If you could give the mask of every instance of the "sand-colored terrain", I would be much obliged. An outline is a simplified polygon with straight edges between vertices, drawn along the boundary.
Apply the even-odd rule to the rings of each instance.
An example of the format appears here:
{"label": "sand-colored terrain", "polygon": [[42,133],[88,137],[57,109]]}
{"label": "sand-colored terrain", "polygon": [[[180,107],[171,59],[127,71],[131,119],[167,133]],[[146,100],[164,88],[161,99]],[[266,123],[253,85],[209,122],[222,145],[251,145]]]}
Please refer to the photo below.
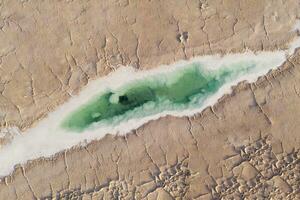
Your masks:
{"label": "sand-colored terrain", "polygon": [[23,167],[17,167],[12,175],[4,179],[0,186],[0,196],[4,199],[30,199],[43,197],[45,199],[104,199],[206,199],[219,198],[230,199],[230,197],[252,199],[256,197],[260,199],[273,197],[275,199],[299,199],[300,156],[299,152],[300,136],[298,132],[300,124],[300,90],[299,86],[300,68],[300,55],[299,53],[279,69],[262,78],[254,84],[240,84],[233,93],[222,98],[218,104],[191,118],[166,117],[156,121],[152,121],[135,131],[125,136],[114,136],[108,135],[100,141],[95,141],[85,147],[78,147],[59,154],[51,159],[34,161]]}
{"label": "sand-colored terrain", "polygon": [[300,11],[298,1],[292,0],[283,1],[255,0],[246,1],[224,0],[201,1],[196,0],[178,1],[160,1],[156,0],[148,1],[111,0],[71,1],[65,0],[41,1],[1,0],[0,5],[0,64],[0,126],[15,125],[23,129],[55,108],[80,90],[82,86],[87,84],[89,80],[107,74],[119,65],[131,65],[144,69],[199,55],[218,53],[239,52],[246,49],[257,50],[268,50],[286,47],[287,42],[294,38],[295,34],[291,30]]}
{"label": "sand-colored terrain", "polygon": [[[49,159],[39,159],[22,166],[17,166],[12,175],[2,178],[0,184],[0,199],[202,199],[263,199],[267,198],[280,199],[299,199],[300,157],[300,133],[300,51],[298,51],[284,65],[252,84],[241,83],[234,90],[232,94],[224,96],[215,106],[208,108],[194,117],[181,118],[169,116],[148,123],[125,136],[115,136],[109,135],[84,147],[76,147],[60,153]],[[24,129],[76,93],[91,79],[106,75],[120,64],[134,65],[141,70],[182,59],[204,54],[238,52],[250,49],[255,51],[286,48],[289,42],[297,35],[291,31],[300,10],[299,2],[294,0],[282,1],[177,1],[86,1],[23,1],[11,0],[0,2],[0,118],[1,126],[14,125]]]}

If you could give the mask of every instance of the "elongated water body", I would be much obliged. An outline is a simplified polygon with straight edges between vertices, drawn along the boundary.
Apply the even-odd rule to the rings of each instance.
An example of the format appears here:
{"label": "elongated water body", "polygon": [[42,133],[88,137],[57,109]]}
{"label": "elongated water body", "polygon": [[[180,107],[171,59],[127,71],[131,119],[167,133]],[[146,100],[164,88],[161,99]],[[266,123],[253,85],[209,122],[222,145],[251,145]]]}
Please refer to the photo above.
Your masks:
{"label": "elongated water body", "polygon": [[90,127],[94,124],[104,121],[108,121],[125,114],[131,110],[136,110],[146,116],[154,113],[149,111],[149,109],[145,109],[145,105],[152,105],[152,111],[158,108],[160,108],[158,112],[168,109],[172,105],[176,110],[176,107],[187,107],[191,104],[195,104],[209,96],[209,94],[215,93],[225,82],[233,79],[254,69],[256,65],[252,62],[244,62],[236,63],[231,66],[226,66],[217,70],[205,70],[200,63],[195,62],[178,69],[178,70],[168,74],[159,74],[151,76],[143,80],[136,80],[116,90],[111,90],[93,98],[87,103],[83,105],[78,109],[70,114],[62,123],[62,127],[71,131],[80,132]]}
{"label": "elongated water body", "polygon": [[15,136],[11,143],[2,147],[0,151],[0,176],[4,176],[10,173],[16,164],[22,164],[29,160],[41,157],[48,157],[58,152],[79,144],[84,145],[95,139],[100,139],[108,133],[115,134],[125,134],[152,120],[168,115],[179,116],[191,116],[202,111],[205,107],[215,104],[220,97],[229,92],[232,86],[243,80],[255,81],[257,77],[282,64],[286,59],[286,51],[278,51],[274,52],[262,52],[255,54],[250,52],[241,54],[231,54],[223,57],[217,56],[206,56],[195,58],[189,61],[184,61],[167,66],[160,66],[155,69],[146,71],[137,71],[130,67],[122,67],[107,76],[91,82],[78,95],[73,97],[46,118],[37,123],[35,127],[28,129],[25,133]]}

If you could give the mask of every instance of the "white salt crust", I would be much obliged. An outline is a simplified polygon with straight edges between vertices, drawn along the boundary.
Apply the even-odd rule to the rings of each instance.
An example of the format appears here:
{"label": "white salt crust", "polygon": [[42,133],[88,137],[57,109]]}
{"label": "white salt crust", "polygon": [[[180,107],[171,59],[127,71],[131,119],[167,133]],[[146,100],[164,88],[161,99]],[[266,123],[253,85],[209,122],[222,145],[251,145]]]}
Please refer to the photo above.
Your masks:
{"label": "white salt crust", "polygon": [[[79,144],[84,145],[95,139],[100,139],[108,133],[113,134],[125,134],[152,120],[168,115],[179,116],[192,116],[200,112],[207,107],[215,104],[220,97],[231,92],[231,87],[242,81],[255,82],[259,76],[266,74],[269,70],[274,69],[281,65],[300,45],[300,39],[299,37],[291,44],[289,49],[285,51],[263,52],[254,53],[250,52],[235,54],[229,54],[222,57],[218,55],[196,57],[187,61],[180,61],[170,65],[163,65],[151,70],[143,71],[137,71],[132,67],[126,67],[122,66],[107,76],[90,82],[78,95],[73,97],[67,102],[60,106],[53,112],[48,114],[46,118],[42,120],[35,126],[27,130],[21,134],[16,133],[18,128],[10,127],[4,130],[0,130],[0,138],[6,131],[13,130],[14,134],[14,138],[11,143],[5,146],[0,149],[0,176],[5,176],[10,174],[13,170],[16,164],[23,164],[30,160],[42,157],[50,157],[51,155]],[[214,94],[208,98],[196,109],[190,109],[182,111],[164,111],[158,114],[137,119],[132,119],[123,122],[116,126],[106,126],[91,130],[87,130],[80,134],[67,132],[63,130],[59,127],[59,123],[72,111],[88,101],[92,97],[96,94],[98,95],[108,89],[116,89],[134,80],[147,78],[150,75],[156,75],[160,73],[168,73],[183,67],[189,63],[198,62],[202,64],[207,70],[217,70],[222,67],[245,61],[252,61],[256,63],[255,72],[240,77],[225,84]],[[297,23],[292,31],[299,31],[300,27],[300,22]]]}

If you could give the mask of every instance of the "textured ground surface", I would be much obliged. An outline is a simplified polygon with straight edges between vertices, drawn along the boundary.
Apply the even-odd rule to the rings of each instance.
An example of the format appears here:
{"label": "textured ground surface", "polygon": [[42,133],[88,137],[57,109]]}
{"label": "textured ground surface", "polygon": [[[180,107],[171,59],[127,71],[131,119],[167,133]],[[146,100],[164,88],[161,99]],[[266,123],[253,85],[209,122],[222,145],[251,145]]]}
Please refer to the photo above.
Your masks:
{"label": "textured ground surface", "polygon": [[[18,166],[11,175],[2,179],[0,183],[0,199],[147,199],[252,199],[256,198],[291,199],[299,199],[300,153],[300,53],[298,53],[277,70],[272,72],[253,84],[239,84],[230,95],[225,96],[214,106],[191,118],[166,117],[149,123],[124,137],[108,135],[99,141],[95,141],[85,147],[77,147],[58,154],[49,160],[42,159],[33,161],[24,166]],[[289,32],[299,10],[298,1],[227,1],[178,1],[124,1],[24,1],[10,0],[0,2],[0,123],[4,126],[8,124],[17,125],[24,128],[75,93],[91,79],[105,75],[119,64],[131,64],[143,69],[180,59],[199,55],[219,52],[240,51],[246,48],[254,50],[284,48],[287,42],[296,34]]]}
{"label": "textured ground surface", "polygon": [[97,199],[204,199],[220,198],[229,199],[231,197],[252,199],[256,197],[260,198],[273,197],[277,199],[299,199],[300,155],[299,151],[300,137],[298,132],[300,124],[300,88],[298,88],[300,79],[300,55],[298,54],[278,70],[273,72],[262,78],[255,84],[240,84],[234,91],[232,95],[225,96],[219,103],[196,116],[191,118],[166,117],[156,121],[152,121],[124,137],[108,135],[100,141],[93,142],[87,146],[66,151],[49,160],[36,160],[23,167],[17,167],[12,175],[3,179],[0,185],[0,196],[4,199],[31,199],[37,197],[64,199],[74,198]]}
{"label": "textured ground surface", "polygon": [[283,48],[286,44],[295,34],[289,31],[295,23],[295,19],[300,12],[298,1],[292,0],[281,1],[259,0],[242,1],[228,0],[213,0],[208,2],[200,0],[189,0],[183,1],[163,0],[142,1],[132,0],[98,0],[82,1],[56,0],[52,1],[12,0],[0,0],[0,7],[0,126],[15,125],[24,128],[79,91],[82,86],[87,84],[89,80],[104,75],[118,67],[118,64],[131,65],[144,69],[199,55],[217,53],[235,52],[247,49],[260,50]]}

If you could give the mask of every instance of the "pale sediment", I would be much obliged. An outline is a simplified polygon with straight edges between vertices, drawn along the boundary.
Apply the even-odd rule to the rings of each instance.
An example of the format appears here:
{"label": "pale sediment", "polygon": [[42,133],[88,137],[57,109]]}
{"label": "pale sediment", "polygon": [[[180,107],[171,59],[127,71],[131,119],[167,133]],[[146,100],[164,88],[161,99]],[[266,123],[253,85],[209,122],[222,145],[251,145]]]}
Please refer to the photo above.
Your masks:
{"label": "pale sediment", "polygon": [[[298,52],[280,68],[271,72],[253,84],[240,83],[230,95],[226,95],[215,105],[192,117],[174,117],[168,116],[150,122],[124,136],[107,135],[101,140],[92,142],[83,148],[78,146],[60,153],[48,159],[38,159],[30,162],[23,166],[17,166],[11,175],[3,178],[0,183],[0,199],[69,199],[73,198],[94,199],[212,199],[249,198],[299,199],[299,139],[300,56]],[[297,1],[248,1],[240,3],[229,1],[150,1],[89,1],[84,3],[77,1],[62,1],[42,2],[14,0],[0,3],[0,39],[2,46],[0,52],[0,126],[18,126],[24,130],[75,94],[92,79],[107,74],[120,64],[125,65],[133,65],[140,70],[200,55],[234,52],[285,49],[297,33],[289,31],[299,17],[300,9]]]}
{"label": "pale sediment", "polygon": [[[0,175],[5,175],[11,172],[16,164],[23,164],[30,160],[42,157],[48,157],[58,152],[79,144],[85,144],[95,139],[100,139],[108,133],[113,134],[126,134],[147,122],[167,115],[180,116],[191,116],[202,111],[206,107],[214,105],[220,97],[227,93],[231,92],[231,87],[241,81],[255,81],[258,76],[265,74],[268,70],[276,68],[286,59],[284,50],[276,52],[262,52],[255,54],[249,52],[242,54],[232,54],[221,57],[217,56],[195,58],[188,61],[180,62],[171,66],[165,66],[148,71],[138,72],[131,72],[127,70],[120,70],[103,79],[92,82],[77,96],[73,97],[70,101],[58,108],[57,111],[50,113],[48,117],[42,120],[38,124],[21,135],[14,137],[10,144],[5,145],[0,151]],[[117,94],[126,91],[129,98],[139,102],[136,96],[145,89],[147,92],[151,90],[148,96],[142,95],[142,100],[149,98],[149,102],[142,102],[141,105],[133,107],[130,111],[130,106],[126,105],[124,106],[114,102],[112,98],[107,96],[113,92]],[[94,120],[95,114],[103,114],[104,118],[98,120]],[[137,92],[129,95],[130,88]],[[139,85],[143,85],[142,89]]]}
{"label": "pale sediment", "polygon": [[[86,129],[93,127],[95,129],[102,123],[114,124],[116,126],[123,121],[128,121],[135,118],[142,118],[160,113],[166,111],[177,111],[177,112],[203,107],[203,103],[210,97],[216,93],[221,87],[230,82],[238,79],[243,76],[249,76],[260,70],[268,70],[266,66],[255,59],[255,55],[253,61],[251,56],[247,59],[218,66],[216,65],[214,70],[203,66],[203,63],[195,61],[174,69],[174,72],[154,74],[144,78],[135,80],[123,85],[115,90],[100,91],[93,97],[84,104],[76,107],[62,122],[61,127],[70,131],[78,132],[82,132]],[[260,58],[263,59],[274,59],[276,52],[273,57],[269,51],[270,57]],[[232,55],[232,58],[238,59],[238,55]],[[274,66],[270,66],[270,69],[275,68],[276,65],[274,61]],[[266,65],[272,65],[268,63],[265,62]]]}
{"label": "pale sediment", "polygon": [[206,1],[193,0],[188,2],[158,1],[140,2],[123,0],[119,4],[112,1],[98,1],[94,0],[86,2],[68,1],[41,2],[12,0],[1,4],[0,29],[0,39],[1,43],[0,58],[1,67],[0,76],[0,126],[17,126],[21,129],[25,129],[39,119],[45,117],[48,112],[52,111],[77,92],[91,80],[109,73],[120,65],[131,65],[142,70],[183,59],[210,54],[236,52],[266,50],[276,50],[286,48],[288,43],[295,37],[296,33],[291,31],[300,12],[298,2],[294,0],[280,1],[272,1],[266,0],[240,3],[224,2],[220,0]]}
{"label": "pale sediment", "polygon": [[109,199],[118,197],[132,199],[155,199],[164,197],[189,199],[216,198],[263,198],[267,195],[275,198],[296,199],[299,194],[299,173],[299,144],[300,140],[298,132],[299,128],[299,82],[300,72],[299,53],[282,66],[263,77],[254,84],[241,84],[235,88],[233,93],[224,97],[214,106],[193,117],[180,118],[168,116],[161,119],[149,122],[132,133],[125,136],[114,136],[108,135],[100,141],[95,141],[84,147],[77,147],[59,154],[50,159],[42,159],[31,162],[22,168],[18,166],[12,175],[3,179],[0,189],[0,195],[5,198],[18,198],[30,199],[34,197],[55,198],[66,198]]}

